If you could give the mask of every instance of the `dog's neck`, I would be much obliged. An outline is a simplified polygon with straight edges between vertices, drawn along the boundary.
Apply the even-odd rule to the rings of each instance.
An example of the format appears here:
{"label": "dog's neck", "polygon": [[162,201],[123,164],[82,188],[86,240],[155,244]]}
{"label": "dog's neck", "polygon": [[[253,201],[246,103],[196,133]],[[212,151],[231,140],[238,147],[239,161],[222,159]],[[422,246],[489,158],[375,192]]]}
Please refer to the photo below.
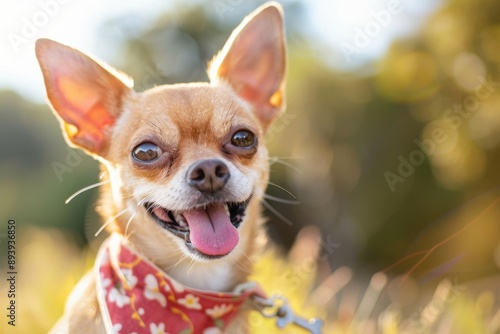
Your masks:
{"label": "dog's neck", "polygon": [[[245,218],[239,229],[241,237],[240,242],[236,248],[229,254],[220,259],[196,259],[178,247],[185,247],[175,237],[162,229],[158,228],[143,208],[130,200],[115,201],[108,178],[106,171],[103,175],[105,185],[101,189],[99,212],[105,222],[127,209],[128,211],[118,216],[106,229],[110,232],[116,232],[126,237],[131,246],[165,272],[176,280],[189,287],[202,290],[223,292],[232,291],[236,285],[245,282],[252,271],[253,261],[266,242],[266,237],[262,227],[263,219],[261,218],[260,195],[253,198],[247,209]],[[141,233],[146,228],[150,233]],[[156,233],[151,233],[152,229]]]}

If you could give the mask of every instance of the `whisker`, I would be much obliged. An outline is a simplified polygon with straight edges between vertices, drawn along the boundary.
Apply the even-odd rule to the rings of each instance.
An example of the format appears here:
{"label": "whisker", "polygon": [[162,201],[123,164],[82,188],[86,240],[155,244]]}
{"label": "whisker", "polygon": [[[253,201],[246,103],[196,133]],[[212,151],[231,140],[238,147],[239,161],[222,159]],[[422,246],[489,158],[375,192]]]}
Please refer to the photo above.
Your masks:
{"label": "whisker", "polygon": [[273,196],[268,194],[264,194],[263,197],[270,200],[277,202],[283,203],[285,204],[296,205],[300,204],[300,201],[294,200],[289,200]]}
{"label": "whisker", "polygon": [[233,260],[233,264],[234,263],[239,267],[246,273],[250,273],[253,271],[248,267],[246,266],[242,263],[237,260]]}
{"label": "whisker", "polygon": [[292,227],[293,223],[276,209],[267,202],[268,201],[262,200],[262,204],[274,214],[279,218]]}
{"label": "whisker", "polygon": [[227,111],[226,110],[226,115],[224,116],[228,117],[229,116],[229,120],[225,123],[229,124],[231,123],[235,114],[237,109],[235,109],[235,110],[231,116],[228,115],[230,115],[232,107],[234,102],[234,97],[231,101],[231,103]]}
{"label": "whisker", "polygon": [[279,184],[272,183],[274,182],[268,182],[268,184],[276,187],[284,191],[294,198],[295,199],[296,199],[298,198],[289,191],[283,187],[278,185]]}
{"label": "whisker", "polygon": [[[244,272],[250,273],[252,272],[251,268],[246,266],[242,263],[236,259],[234,259],[233,262],[234,263],[240,267]],[[238,247],[236,247],[235,250],[236,250],[243,254],[248,261],[252,264],[253,264],[252,260]]]}
{"label": "whisker", "polygon": [[294,160],[305,159],[302,157],[291,156],[289,157],[275,156],[271,156],[270,159],[283,160]]}
{"label": "whisker", "polygon": [[137,210],[131,217],[128,221],[126,225],[125,234],[126,237],[128,233],[129,224],[130,225],[132,221],[135,217],[137,214]]}
{"label": "whisker", "polygon": [[194,267],[196,265],[196,261],[195,260],[191,258],[191,264],[187,272],[186,276],[189,276],[190,272]]}
{"label": "whisker", "polygon": [[[138,212],[137,209],[128,221],[126,225],[125,234],[125,236],[127,236],[128,228],[132,221],[135,217],[137,214]],[[143,203],[148,199],[145,197],[137,203],[137,205],[138,207],[143,205]]]}
{"label": "whisker", "polygon": [[182,254],[181,258],[174,264],[167,268],[167,271],[170,271],[171,268],[171,271],[174,271],[181,262],[188,257],[186,254]]}
{"label": "whisker", "polygon": [[251,264],[255,264],[254,263],[250,257],[237,245],[236,249],[242,253],[247,259]]}
{"label": "whisker", "polygon": [[296,166],[288,162],[282,160],[282,158],[276,158],[272,157],[274,158],[270,158],[270,163],[268,164],[272,165],[276,163],[278,163],[290,168],[291,169],[299,173],[300,174],[302,174],[302,171]]}
{"label": "whisker", "polygon": [[86,191],[97,187],[110,182],[109,180],[105,181],[102,181],[85,187],[79,190],[66,199],[65,204],[67,204],[77,196]]}
{"label": "whisker", "polygon": [[[231,117],[230,122],[232,122],[238,110],[242,104],[243,102],[247,102],[243,99],[242,99],[232,113]],[[235,100],[233,99],[230,106],[230,107],[228,111],[230,111],[233,104],[232,103]]]}
{"label": "whisker", "polygon": [[144,205],[144,203],[148,202],[148,198],[147,196],[142,199],[138,201],[137,206],[138,207],[140,207]]}
{"label": "whisker", "polygon": [[146,121],[154,127],[158,129],[160,133],[160,134],[164,135],[163,134],[162,128],[157,125],[158,124],[160,124],[160,122],[159,122],[157,117],[154,117],[154,118],[156,122],[153,122],[148,119],[145,119]]}
{"label": "whisker", "polygon": [[94,236],[97,237],[105,228],[108,225],[112,222],[118,217],[122,215],[130,210],[128,207],[117,214],[106,221],[100,229],[96,232]]}

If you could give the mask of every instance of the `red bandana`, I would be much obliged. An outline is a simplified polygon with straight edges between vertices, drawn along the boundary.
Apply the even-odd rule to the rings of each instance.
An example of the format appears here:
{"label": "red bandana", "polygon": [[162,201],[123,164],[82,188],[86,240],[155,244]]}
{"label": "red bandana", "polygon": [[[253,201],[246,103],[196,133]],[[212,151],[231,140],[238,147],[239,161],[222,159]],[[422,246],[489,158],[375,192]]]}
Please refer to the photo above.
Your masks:
{"label": "red bandana", "polygon": [[142,257],[126,245],[124,239],[117,235],[113,235],[102,245],[97,257],[95,267],[97,279],[98,300],[103,317],[107,333],[120,334],[154,334],[214,334],[221,333],[236,316],[240,307],[250,296],[255,294],[262,295],[260,288],[256,283],[240,293],[224,293],[210,292],[192,289],[182,285],[163,272],[153,264]]}

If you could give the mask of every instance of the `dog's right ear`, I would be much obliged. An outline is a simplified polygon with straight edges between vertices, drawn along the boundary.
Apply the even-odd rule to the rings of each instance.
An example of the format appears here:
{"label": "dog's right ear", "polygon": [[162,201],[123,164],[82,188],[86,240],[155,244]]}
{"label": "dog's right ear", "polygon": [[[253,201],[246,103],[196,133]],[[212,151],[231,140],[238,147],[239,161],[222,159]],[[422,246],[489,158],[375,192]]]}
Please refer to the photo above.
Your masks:
{"label": "dog's right ear", "polygon": [[36,43],[36,55],[42,71],[48,98],[53,109],[59,117],[63,130],[70,145],[82,148],[92,154],[104,156],[108,145],[109,127],[113,125],[120,112],[124,98],[133,91],[131,81],[127,85],[125,77],[119,79],[119,74],[111,69],[107,69],[88,56],[75,49],[48,39],[39,39]]}
{"label": "dog's right ear", "polygon": [[255,107],[255,112],[264,127],[268,128],[271,123],[284,108],[285,81],[286,71],[286,46],[283,19],[283,11],[281,5],[274,2],[270,2],[258,8],[248,16],[244,20],[233,32],[223,48],[210,64],[209,76],[212,84],[222,80],[228,83],[240,97]]}

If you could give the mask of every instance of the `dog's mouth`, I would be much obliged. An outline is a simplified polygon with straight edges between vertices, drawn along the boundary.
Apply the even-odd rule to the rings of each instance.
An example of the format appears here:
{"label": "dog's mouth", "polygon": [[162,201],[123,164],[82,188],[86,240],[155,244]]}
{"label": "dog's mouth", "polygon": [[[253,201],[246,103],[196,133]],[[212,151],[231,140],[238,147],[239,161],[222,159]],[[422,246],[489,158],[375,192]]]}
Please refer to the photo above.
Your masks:
{"label": "dog's mouth", "polygon": [[189,249],[193,251],[210,258],[217,258],[228,254],[235,248],[239,241],[239,234],[237,230],[243,220],[250,198],[245,201],[237,203],[229,202],[218,202],[212,203],[200,208],[195,208],[183,211],[174,211],[157,205],[153,203],[145,203],[145,207],[148,213],[157,221],[159,225],[176,236],[184,240]]}

